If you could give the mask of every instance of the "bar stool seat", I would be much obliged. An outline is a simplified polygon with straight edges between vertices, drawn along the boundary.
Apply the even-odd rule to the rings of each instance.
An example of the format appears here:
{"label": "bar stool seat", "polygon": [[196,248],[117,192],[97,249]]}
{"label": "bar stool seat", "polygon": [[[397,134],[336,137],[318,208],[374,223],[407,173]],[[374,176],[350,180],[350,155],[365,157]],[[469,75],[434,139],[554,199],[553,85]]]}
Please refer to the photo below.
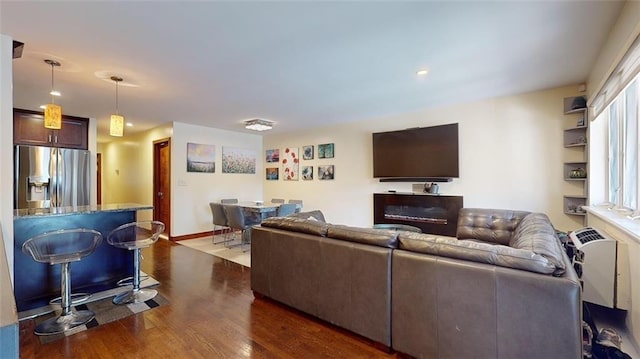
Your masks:
{"label": "bar stool seat", "polygon": [[118,295],[113,300],[113,304],[120,304],[139,303],[144,302],[153,298],[157,295],[157,290],[145,288],[140,288],[140,267],[141,249],[148,247],[155,243],[166,226],[160,221],[139,221],[125,224],[118,227],[109,233],[107,237],[107,242],[114,247],[134,251],[134,261],[133,288]]}
{"label": "bar stool seat", "polygon": [[87,310],[76,310],[72,308],[71,293],[71,271],[70,262],[78,261],[94,252],[97,247],[102,241],[102,234],[94,230],[80,228],[78,229],[66,229],[43,233],[27,240],[21,248],[24,253],[32,256],[35,261],[52,265],[61,264],[61,305],[62,311],[60,315],[49,319],[37,325],[34,331],[36,335],[50,335],[62,333],[78,326],[85,324],[94,318],[94,312]]}

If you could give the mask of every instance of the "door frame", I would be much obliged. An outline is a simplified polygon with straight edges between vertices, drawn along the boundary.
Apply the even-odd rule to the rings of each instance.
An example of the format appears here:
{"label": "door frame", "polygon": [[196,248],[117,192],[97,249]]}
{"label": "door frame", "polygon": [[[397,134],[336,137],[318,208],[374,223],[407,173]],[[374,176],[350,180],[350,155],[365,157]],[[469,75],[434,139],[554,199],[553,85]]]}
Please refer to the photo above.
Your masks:
{"label": "door frame", "polygon": [[[153,141],[153,204],[154,208],[153,213],[153,220],[159,220],[159,215],[157,210],[158,206],[158,199],[157,195],[161,170],[160,165],[160,159],[159,152],[165,142],[170,154],[171,152],[171,138],[165,138]],[[169,208],[167,212],[169,219],[165,224],[165,232],[170,238],[171,196],[171,156],[169,156],[168,164],[168,168],[164,169],[169,172],[169,181],[166,191],[163,195],[168,195]]]}

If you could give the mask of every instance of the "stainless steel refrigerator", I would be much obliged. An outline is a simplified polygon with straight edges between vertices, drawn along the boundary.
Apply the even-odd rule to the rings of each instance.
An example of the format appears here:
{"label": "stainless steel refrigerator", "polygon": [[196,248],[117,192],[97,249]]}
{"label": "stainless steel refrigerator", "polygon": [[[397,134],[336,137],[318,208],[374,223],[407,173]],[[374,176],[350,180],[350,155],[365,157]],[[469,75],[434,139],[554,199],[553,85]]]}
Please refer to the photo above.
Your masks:
{"label": "stainless steel refrigerator", "polygon": [[14,209],[59,207],[89,205],[90,191],[90,151],[82,150],[36,146],[15,146],[14,192],[15,190]]}

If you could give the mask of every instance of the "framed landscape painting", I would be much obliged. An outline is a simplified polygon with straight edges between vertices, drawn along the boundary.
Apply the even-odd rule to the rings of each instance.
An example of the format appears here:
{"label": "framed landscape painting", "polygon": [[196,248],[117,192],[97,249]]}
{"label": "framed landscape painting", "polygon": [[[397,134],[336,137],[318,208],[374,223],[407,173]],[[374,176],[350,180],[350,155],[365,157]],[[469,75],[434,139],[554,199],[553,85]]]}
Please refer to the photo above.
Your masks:
{"label": "framed landscape painting", "polygon": [[187,172],[215,173],[215,145],[210,145],[191,143],[187,143]]}

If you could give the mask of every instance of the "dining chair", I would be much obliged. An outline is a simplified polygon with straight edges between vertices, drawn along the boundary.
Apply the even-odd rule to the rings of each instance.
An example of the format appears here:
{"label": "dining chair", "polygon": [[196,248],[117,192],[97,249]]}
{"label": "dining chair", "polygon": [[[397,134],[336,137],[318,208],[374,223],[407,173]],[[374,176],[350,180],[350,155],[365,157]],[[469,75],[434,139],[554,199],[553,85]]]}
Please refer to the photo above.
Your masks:
{"label": "dining chair", "polygon": [[272,198],[271,201],[271,203],[278,203],[280,204],[285,203],[285,200],[280,198]]}
{"label": "dining chair", "polygon": [[300,205],[296,208],[295,213],[300,213],[303,206],[303,202],[304,201],[295,199],[291,199],[287,202],[291,204],[295,204]]}
{"label": "dining chair", "polygon": [[245,216],[243,208],[239,206],[233,205],[223,205],[224,210],[227,217],[228,222],[228,226],[233,230],[239,230],[241,233],[240,244],[242,252],[245,252],[244,245],[246,244],[250,244],[250,231],[251,227],[255,225],[260,224],[259,220],[252,219],[249,217]]}
{"label": "dining chair", "polygon": [[230,199],[221,199],[220,203],[225,204],[236,204],[238,203],[238,199],[234,198]]}
{"label": "dining chair", "polygon": [[[228,235],[231,230],[228,225],[228,221],[223,207],[223,204],[214,202],[209,203],[212,214],[213,232],[212,244],[216,244],[223,243],[229,241]],[[224,240],[217,242],[215,240],[216,231],[217,227],[221,227],[220,232],[223,236]]]}
{"label": "dining chair", "polygon": [[277,208],[276,212],[276,216],[279,217],[283,217],[296,213],[297,208],[297,204],[293,203],[289,203],[287,204],[282,204]]}

